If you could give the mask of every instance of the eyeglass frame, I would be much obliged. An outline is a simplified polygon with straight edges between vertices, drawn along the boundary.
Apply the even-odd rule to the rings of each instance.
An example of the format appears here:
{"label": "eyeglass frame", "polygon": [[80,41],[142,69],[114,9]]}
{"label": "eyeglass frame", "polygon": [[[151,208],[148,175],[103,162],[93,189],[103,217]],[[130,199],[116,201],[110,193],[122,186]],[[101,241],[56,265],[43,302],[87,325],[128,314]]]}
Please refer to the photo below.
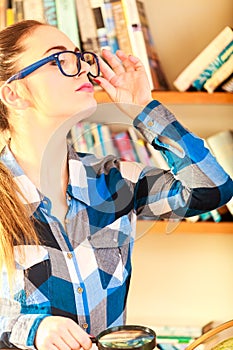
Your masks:
{"label": "eyeglass frame", "polygon": [[[46,64],[50,62],[55,61],[59,69],[62,74],[68,77],[73,77],[79,74],[81,70],[81,64],[80,62],[81,60],[85,62],[82,58],[84,54],[89,54],[93,55],[96,61],[97,67],[97,75],[93,75],[90,71],[87,75],[92,77],[93,78],[97,78],[100,74],[100,67],[98,57],[95,53],[88,51],[78,52],[66,50],[51,55],[40,60],[35,62],[32,64],[24,68],[6,80],[5,84],[7,84],[15,80],[19,80],[24,78],[39,68]],[[66,74],[63,70],[60,63],[59,59],[59,55],[63,54],[66,53],[71,53],[76,55],[78,59],[77,62],[79,63],[77,64],[78,72],[75,74]]]}

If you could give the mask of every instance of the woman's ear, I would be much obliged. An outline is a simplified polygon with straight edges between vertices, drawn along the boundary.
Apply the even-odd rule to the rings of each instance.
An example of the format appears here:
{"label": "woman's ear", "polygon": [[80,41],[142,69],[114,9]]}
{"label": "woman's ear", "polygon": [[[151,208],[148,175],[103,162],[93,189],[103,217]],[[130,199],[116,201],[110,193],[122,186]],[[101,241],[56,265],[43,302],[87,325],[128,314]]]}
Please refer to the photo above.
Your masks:
{"label": "woman's ear", "polygon": [[17,109],[25,109],[29,106],[29,102],[23,98],[19,95],[15,86],[14,82],[9,85],[10,84],[6,84],[1,87],[0,96],[2,101],[7,107]]}

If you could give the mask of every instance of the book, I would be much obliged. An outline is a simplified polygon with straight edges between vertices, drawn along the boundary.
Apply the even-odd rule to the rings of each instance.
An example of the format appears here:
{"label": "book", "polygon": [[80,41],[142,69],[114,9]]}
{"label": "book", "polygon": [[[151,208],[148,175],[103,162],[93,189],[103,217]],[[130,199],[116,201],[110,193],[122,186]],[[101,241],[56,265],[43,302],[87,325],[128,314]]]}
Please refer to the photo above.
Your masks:
{"label": "book", "polygon": [[8,6],[7,5],[6,14],[6,26],[9,26],[15,23],[14,20],[14,12],[12,7],[10,6],[12,5]]}
{"label": "book", "polygon": [[123,50],[126,54],[132,54],[133,52],[130,40],[129,34],[127,29],[127,25],[126,21],[123,7],[122,2],[121,0],[109,0],[112,5],[112,12],[115,24],[116,34],[118,41],[119,49]]}
{"label": "book", "polygon": [[[206,142],[213,154],[216,158],[219,163],[228,174],[233,178],[233,131],[231,130],[227,130],[215,134],[206,138]],[[231,213],[233,216],[233,197],[226,205],[228,209]]]}
{"label": "book", "polygon": [[231,56],[233,52],[233,41],[231,41],[222,51],[210,64],[206,67],[198,77],[192,84],[192,86],[198,90],[202,90],[203,87],[205,83]]}
{"label": "book", "polygon": [[90,153],[94,153],[97,157],[102,157],[104,155],[103,152],[103,148],[101,144],[100,134],[98,130],[99,128],[99,123],[94,123],[93,121],[90,125],[90,131],[91,131],[94,142],[93,141],[93,146],[90,150],[89,149]]}
{"label": "book", "polygon": [[24,19],[24,15],[23,0],[12,0],[12,5],[14,16],[14,21],[15,23],[23,20]]}
{"label": "book", "polygon": [[109,47],[110,45],[111,52],[115,53],[119,48],[118,40],[117,38],[116,31],[116,27],[112,9],[112,5],[110,1],[111,0],[104,0],[104,2],[102,6],[102,13],[104,24],[107,32],[107,36]]}
{"label": "book", "polygon": [[74,44],[79,48],[81,47],[81,43],[80,41],[78,24],[76,12],[76,5],[75,0],[56,0],[55,3],[56,3],[57,23],[58,29],[65,33]]}
{"label": "book", "polygon": [[28,19],[42,21],[40,22],[45,22],[44,13],[43,0],[23,0],[23,4],[24,18],[26,20]]}
{"label": "book", "polygon": [[102,14],[103,8],[104,0],[90,0],[91,7],[93,11],[96,25],[97,35],[100,50],[105,49],[111,50],[111,48],[108,41],[107,30],[107,29],[105,26],[103,16],[103,12]]}
{"label": "book", "polygon": [[190,63],[178,76],[173,83],[177,90],[181,91],[185,91],[189,89],[194,81],[209,64],[219,55],[222,51],[233,39],[233,32],[231,26],[226,26],[199,54],[190,62]]}
{"label": "book", "polygon": [[137,156],[135,155],[135,151],[133,147],[132,142],[127,131],[123,131],[112,135],[113,136],[114,142],[121,158],[123,160],[128,161],[132,161],[136,162],[137,160]]}
{"label": "book", "polygon": [[127,25],[127,29],[129,33],[130,40],[132,48],[132,52],[135,56],[139,57],[143,64],[145,68],[151,85],[151,89],[158,90],[168,90],[169,88],[168,83],[156,50],[154,41],[153,41],[148,20],[143,0],[122,0],[123,7]]}
{"label": "book", "polygon": [[4,29],[6,26],[6,16],[7,4],[7,0],[0,0],[0,30]]}
{"label": "book", "polygon": [[224,91],[229,92],[233,92],[233,74],[231,74],[231,76],[224,82],[223,83],[221,86],[221,89]]}
{"label": "book", "polygon": [[102,140],[104,144],[104,147],[105,155],[109,155],[109,154],[117,156],[119,156],[119,153],[116,148],[113,141],[112,134],[108,126],[109,125],[101,124],[101,129],[100,129],[102,136]]}
{"label": "book", "polygon": [[76,0],[76,10],[79,28],[80,35],[81,45],[83,51],[92,51],[98,54],[100,54],[100,49],[97,36],[97,29],[93,11],[89,0]]}
{"label": "book", "polygon": [[56,5],[55,0],[43,0],[44,14],[45,19],[46,23],[50,24],[50,25],[58,27],[57,26],[57,20]]}
{"label": "book", "polygon": [[203,87],[206,90],[210,93],[214,92],[214,90],[230,76],[233,74],[233,55],[231,55],[231,57],[206,81]]}
{"label": "book", "polygon": [[76,152],[88,153],[87,152],[88,150],[86,141],[84,135],[84,129],[82,123],[83,122],[77,122],[71,129],[71,137],[73,146]]}

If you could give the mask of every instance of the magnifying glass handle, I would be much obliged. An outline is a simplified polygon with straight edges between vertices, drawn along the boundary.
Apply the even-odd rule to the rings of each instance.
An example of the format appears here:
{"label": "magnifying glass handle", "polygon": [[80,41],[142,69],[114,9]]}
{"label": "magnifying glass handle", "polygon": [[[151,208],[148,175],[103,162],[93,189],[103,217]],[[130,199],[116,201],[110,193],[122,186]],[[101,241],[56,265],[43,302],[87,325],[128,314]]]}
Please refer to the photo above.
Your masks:
{"label": "magnifying glass handle", "polygon": [[93,343],[97,343],[97,341],[96,337],[95,337],[91,335],[90,334],[90,339],[92,342]]}

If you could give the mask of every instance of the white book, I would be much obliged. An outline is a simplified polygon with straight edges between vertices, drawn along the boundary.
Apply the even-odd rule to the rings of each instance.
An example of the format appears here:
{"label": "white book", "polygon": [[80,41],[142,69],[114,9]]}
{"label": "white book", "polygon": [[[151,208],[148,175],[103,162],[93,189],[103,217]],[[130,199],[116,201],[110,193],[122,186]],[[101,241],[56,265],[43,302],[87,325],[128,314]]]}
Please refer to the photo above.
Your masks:
{"label": "white book", "polygon": [[231,56],[215,73],[205,82],[204,87],[209,93],[211,93],[222,83],[233,73],[233,55],[231,55]]}
{"label": "white book", "polygon": [[[225,131],[223,131],[218,133],[211,136],[206,139],[207,144],[219,163],[228,174],[233,178],[233,131],[229,130]],[[233,216],[233,197],[226,205]]]}
{"label": "white book", "polygon": [[185,91],[191,86],[194,81],[202,72],[221,52],[233,39],[233,32],[231,27],[227,26],[207,45],[205,49],[203,49],[197,57],[193,59],[191,63],[180,73],[173,83],[176,88],[180,91]]}

